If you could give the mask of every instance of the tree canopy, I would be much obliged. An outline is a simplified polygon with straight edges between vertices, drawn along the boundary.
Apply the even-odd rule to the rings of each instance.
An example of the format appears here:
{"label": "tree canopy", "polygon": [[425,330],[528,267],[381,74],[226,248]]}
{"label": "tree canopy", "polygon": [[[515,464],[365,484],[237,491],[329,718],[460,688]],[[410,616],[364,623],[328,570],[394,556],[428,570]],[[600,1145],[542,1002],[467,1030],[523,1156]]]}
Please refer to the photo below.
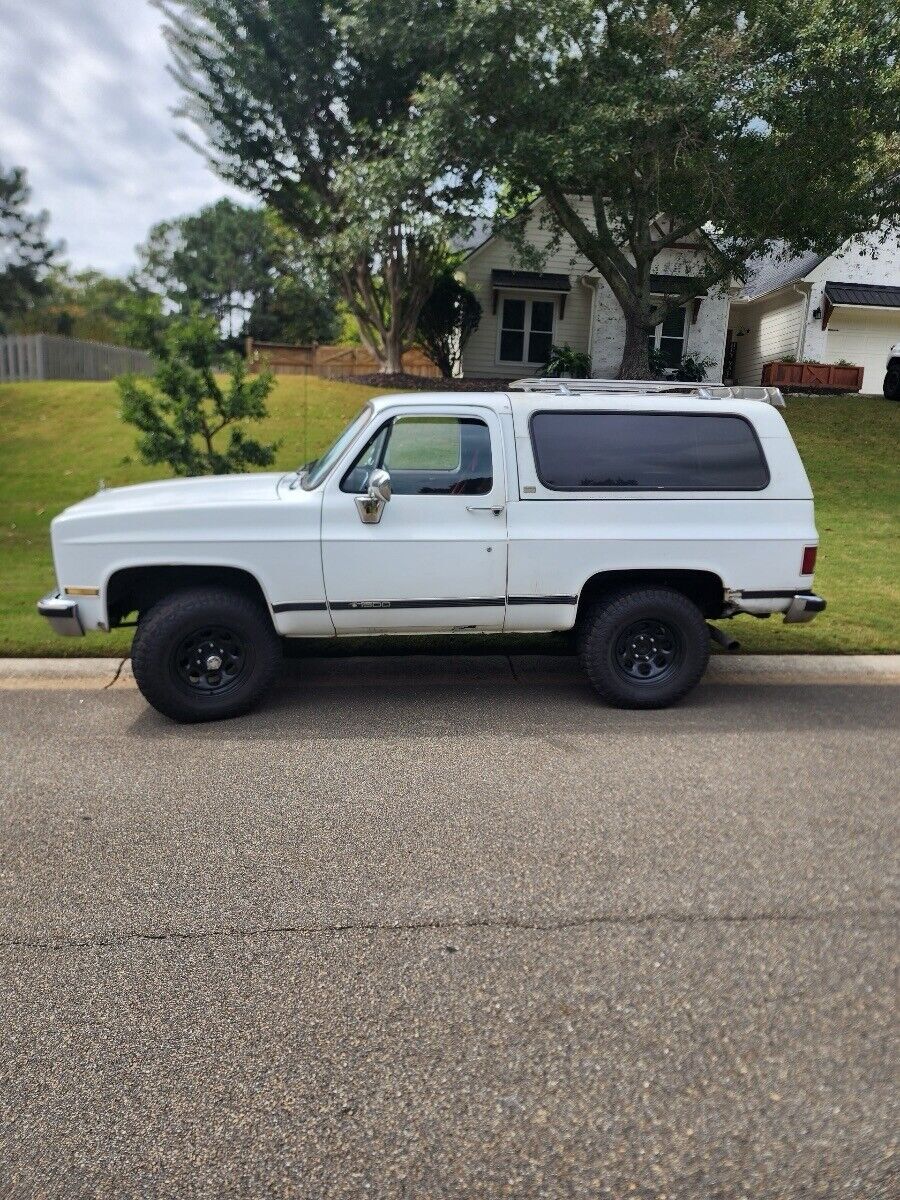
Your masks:
{"label": "tree canopy", "polygon": [[11,319],[23,314],[47,294],[47,274],[62,246],[49,240],[47,230],[50,215],[45,211],[29,211],[30,193],[25,170],[19,167],[4,168],[0,161],[0,334]]}
{"label": "tree canopy", "polygon": [[427,73],[443,69],[445,39],[407,38],[395,43],[370,33],[392,10],[381,0],[361,5],[354,0],[275,0],[249,5],[241,0],[156,0],[167,17],[167,34],[185,99],[182,111],[202,131],[204,151],[219,174],[265,200],[304,241],[316,264],[334,281],[359,325],[361,338],[388,371],[399,370],[402,350],[412,343],[419,312],[445,259],[446,241],[465,222],[478,190],[458,173],[439,126],[425,127],[414,95]]}
{"label": "tree canopy", "polygon": [[[425,83],[419,97],[425,128],[436,129],[468,163],[473,177],[491,177],[500,188],[501,216],[519,213],[541,194],[555,238],[566,232],[606,281],[624,311],[627,331],[621,374],[647,376],[648,333],[676,306],[743,271],[748,258],[782,241],[793,251],[812,248],[831,253],[851,236],[886,229],[897,222],[900,161],[897,46],[900,42],[898,9],[884,0],[488,0],[422,0],[412,33],[400,10],[390,15],[379,36],[401,46],[431,24],[455,48],[451,59]],[[678,294],[658,297],[649,290],[653,262],[662,251],[700,239],[706,264]],[[573,197],[587,198],[588,217]]]}
{"label": "tree canopy", "polygon": [[332,339],[338,327],[334,298],[328,284],[310,268],[295,240],[272,213],[223,198],[191,215],[155,224],[138,250],[139,264],[135,278],[142,286],[163,296],[170,307],[183,315],[196,309],[215,317],[224,336],[233,341],[247,333],[268,340],[315,341]]}

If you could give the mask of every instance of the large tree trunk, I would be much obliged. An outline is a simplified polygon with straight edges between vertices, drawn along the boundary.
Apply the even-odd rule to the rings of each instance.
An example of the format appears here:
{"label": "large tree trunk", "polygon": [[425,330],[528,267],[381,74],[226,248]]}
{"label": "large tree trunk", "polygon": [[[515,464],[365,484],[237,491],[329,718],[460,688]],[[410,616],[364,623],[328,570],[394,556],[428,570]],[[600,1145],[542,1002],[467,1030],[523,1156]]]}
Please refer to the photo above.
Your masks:
{"label": "large tree trunk", "polygon": [[379,369],[381,373],[393,374],[402,372],[402,360],[403,348],[399,332],[394,325],[385,332],[383,339],[383,356]]}
{"label": "large tree trunk", "polygon": [[643,380],[652,378],[649,362],[648,339],[650,332],[638,314],[633,312],[625,312],[626,332],[624,349],[618,375],[619,379]]}

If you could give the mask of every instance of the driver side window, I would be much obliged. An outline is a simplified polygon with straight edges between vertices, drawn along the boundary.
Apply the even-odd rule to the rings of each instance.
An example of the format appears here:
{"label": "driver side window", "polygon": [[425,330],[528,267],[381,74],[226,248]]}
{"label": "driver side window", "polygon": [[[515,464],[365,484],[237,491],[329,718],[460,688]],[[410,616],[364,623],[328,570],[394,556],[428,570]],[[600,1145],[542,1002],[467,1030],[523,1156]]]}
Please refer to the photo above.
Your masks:
{"label": "driver side window", "polygon": [[341,491],[359,495],[365,493],[371,470],[380,467],[390,472],[393,495],[484,495],[491,491],[493,484],[490,433],[485,422],[476,418],[440,416],[409,416],[394,418],[379,429],[341,481]]}

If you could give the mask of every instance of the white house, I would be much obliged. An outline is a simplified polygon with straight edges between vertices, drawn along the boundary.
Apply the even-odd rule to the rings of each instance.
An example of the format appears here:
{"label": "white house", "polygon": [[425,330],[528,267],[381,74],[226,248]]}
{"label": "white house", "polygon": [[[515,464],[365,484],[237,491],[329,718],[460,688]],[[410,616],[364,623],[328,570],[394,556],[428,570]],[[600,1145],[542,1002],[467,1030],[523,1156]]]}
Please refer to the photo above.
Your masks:
{"label": "white house", "polygon": [[880,393],[889,346],[900,341],[900,237],[895,236],[883,245],[871,241],[855,246],[846,245],[830,256],[808,254],[786,259],[776,255],[753,264],[745,288],[732,302],[729,324],[729,344],[734,343],[732,375],[736,383],[759,384],[763,364],[787,357],[811,362],[834,363],[842,360],[864,368],[862,392]]}
{"label": "white house", "polygon": [[[809,254],[789,259],[776,254],[752,265],[746,286],[733,281],[711,289],[658,326],[653,340],[673,366],[686,356],[712,360],[706,378],[759,385],[764,363],[786,356],[824,362],[848,361],[864,367],[863,391],[880,392],[888,346],[900,340],[900,242],[897,238],[882,247],[845,248],[827,257]],[[482,303],[482,321],[463,351],[462,373],[470,377],[533,375],[546,361],[553,343],[589,353],[594,377],[616,377],[626,334],[623,314],[606,282],[565,234],[537,272],[520,270],[514,245],[488,227],[480,228],[466,250],[460,273]],[[652,279],[658,295],[675,293],[684,277],[698,277],[703,269],[703,247],[696,238],[660,253]],[[541,219],[545,208],[541,200],[532,207],[526,231],[528,242],[545,252],[554,235]],[[586,220],[592,219],[590,201],[581,198],[576,204]]]}
{"label": "white house", "polygon": [[[463,351],[462,372],[469,377],[533,375],[548,359],[551,344],[566,345],[590,355],[594,377],[616,377],[625,339],[625,318],[608,285],[566,234],[538,272],[518,270],[515,248],[506,238],[485,228],[468,249],[460,272],[482,305],[482,321]],[[706,377],[721,381],[731,289],[717,287],[671,315],[655,332],[655,343],[673,366],[687,355],[713,360]],[[702,274],[702,251],[696,239],[661,252],[655,263],[656,273],[651,277],[656,294],[676,294],[683,289],[683,279]],[[553,238],[550,229],[542,225],[543,201],[533,205],[526,230],[528,241],[545,251]],[[585,220],[593,219],[589,200],[576,202]]]}

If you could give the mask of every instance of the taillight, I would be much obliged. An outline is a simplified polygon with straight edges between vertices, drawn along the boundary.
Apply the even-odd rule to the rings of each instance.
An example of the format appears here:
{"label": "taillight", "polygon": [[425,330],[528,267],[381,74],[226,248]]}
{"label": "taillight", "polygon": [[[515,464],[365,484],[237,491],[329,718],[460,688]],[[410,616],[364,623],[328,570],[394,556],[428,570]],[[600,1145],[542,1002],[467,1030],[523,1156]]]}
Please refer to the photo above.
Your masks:
{"label": "taillight", "polygon": [[804,548],[801,567],[801,575],[812,575],[815,569],[817,554],[817,546],[808,546]]}

